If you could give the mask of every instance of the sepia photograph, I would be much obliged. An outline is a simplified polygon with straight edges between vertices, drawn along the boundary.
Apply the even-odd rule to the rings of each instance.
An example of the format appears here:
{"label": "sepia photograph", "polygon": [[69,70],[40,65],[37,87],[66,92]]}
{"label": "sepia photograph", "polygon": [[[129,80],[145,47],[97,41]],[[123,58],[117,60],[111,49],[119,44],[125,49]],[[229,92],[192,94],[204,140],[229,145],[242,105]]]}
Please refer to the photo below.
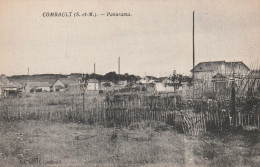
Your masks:
{"label": "sepia photograph", "polygon": [[139,0],[19,0],[0,0],[0,167],[7,167],[209,167],[260,167],[260,162],[260,1],[256,0]]}

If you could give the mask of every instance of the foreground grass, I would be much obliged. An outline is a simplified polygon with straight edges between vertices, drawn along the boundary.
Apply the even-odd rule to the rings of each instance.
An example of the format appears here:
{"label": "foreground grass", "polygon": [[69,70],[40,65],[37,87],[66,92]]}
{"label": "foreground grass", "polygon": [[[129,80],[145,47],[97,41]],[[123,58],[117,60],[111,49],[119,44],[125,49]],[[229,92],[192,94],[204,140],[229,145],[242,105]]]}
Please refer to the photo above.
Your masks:
{"label": "foreground grass", "polygon": [[253,132],[238,132],[216,135],[208,134],[198,137],[186,136],[177,132],[162,124],[156,123],[141,123],[132,125],[128,128],[114,129],[116,128],[105,128],[101,126],[92,126],[84,124],[68,123],[58,123],[42,121],[31,121],[0,122],[0,166],[96,166],[257,166],[260,162],[260,152],[259,133]]}

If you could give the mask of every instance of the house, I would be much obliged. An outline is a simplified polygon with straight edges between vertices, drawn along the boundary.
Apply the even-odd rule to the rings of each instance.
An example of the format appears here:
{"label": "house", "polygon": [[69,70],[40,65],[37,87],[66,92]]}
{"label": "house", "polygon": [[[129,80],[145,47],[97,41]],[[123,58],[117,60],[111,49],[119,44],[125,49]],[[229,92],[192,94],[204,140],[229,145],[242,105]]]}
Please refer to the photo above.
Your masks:
{"label": "house", "polygon": [[236,78],[243,78],[250,70],[242,61],[232,62],[218,61],[215,61],[211,62],[202,62],[196,65],[191,71],[193,73],[194,77],[194,82],[200,82],[207,83],[205,84],[209,87],[213,87],[213,83],[212,82],[213,76],[216,76],[216,74],[222,75],[228,78],[232,77],[234,72],[235,79]]}
{"label": "house", "polygon": [[[67,77],[67,76],[60,74],[37,74],[35,75],[29,75],[31,76],[25,75],[21,75],[8,77],[11,83],[19,87],[19,88],[22,87],[24,88],[21,90],[25,91],[25,87],[28,82],[43,82],[47,82],[50,84],[48,85],[53,85],[57,80],[59,78],[63,78]],[[52,88],[51,89],[52,91]]]}
{"label": "house", "polygon": [[118,82],[118,85],[126,86],[127,84],[127,80],[122,80]]}
{"label": "house", "polygon": [[95,90],[93,91],[99,90],[99,81],[96,79],[90,79],[86,82],[88,83],[87,88],[87,90],[93,90],[91,91]]}
{"label": "house", "polygon": [[55,83],[54,83],[52,88],[54,92],[65,91],[65,90],[72,91],[80,91],[80,86],[82,85],[78,80],[77,78],[59,78],[58,81],[57,79]]}
{"label": "house", "polygon": [[17,96],[18,95],[20,91],[18,87],[14,85],[6,85],[4,86],[0,86],[0,96],[1,96],[0,98],[3,97]]}
{"label": "house", "polygon": [[2,75],[0,77],[0,98],[5,97],[15,96],[18,95],[19,91],[19,90],[18,86],[15,85],[8,80],[6,76]]}
{"label": "house", "polygon": [[167,78],[166,78],[162,80],[162,83],[165,84],[173,84],[173,81],[171,79]]}
{"label": "house", "polygon": [[144,77],[137,82],[143,84],[153,83],[158,80],[156,77],[150,76],[146,76]]}
{"label": "house", "polygon": [[51,84],[50,84],[47,82],[28,82],[26,83],[24,88],[26,93],[30,93],[43,92],[50,92],[51,90]]}
{"label": "house", "polygon": [[79,84],[80,83],[83,83],[83,74],[77,73],[71,73],[68,77],[68,78],[72,78],[77,80]]}
{"label": "house", "polygon": [[214,62],[202,62],[196,65],[191,71],[194,75],[194,79],[197,80],[211,80],[213,76],[214,76],[218,73],[228,77],[233,75],[233,69],[235,77],[242,77],[246,75],[250,70],[242,61],[234,62],[216,61],[212,61]]}

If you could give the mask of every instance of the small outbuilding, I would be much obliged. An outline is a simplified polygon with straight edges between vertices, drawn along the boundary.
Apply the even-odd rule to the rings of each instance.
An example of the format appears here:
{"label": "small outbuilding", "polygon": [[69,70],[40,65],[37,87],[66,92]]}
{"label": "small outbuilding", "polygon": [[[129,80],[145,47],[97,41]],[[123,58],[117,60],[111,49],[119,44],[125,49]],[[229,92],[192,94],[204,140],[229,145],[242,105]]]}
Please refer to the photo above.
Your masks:
{"label": "small outbuilding", "polygon": [[6,76],[2,75],[0,77],[0,98],[4,97],[17,96],[19,94],[19,90],[18,86],[17,86],[13,84],[8,80]]}
{"label": "small outbuilding", "polygon": [[88,90],[95,90],[93,91],[99,90],[99,81],[96,79],[90,79],[86,82],[88,82],[87,89]]}
{"label": "small outbuilding", "polygon": [[19,92],[20,92],[17,86],[11,85],[3,85],[5,86],[0,86],[0,96],[3,97],[13,97],[18,96]]}
{"label": "small outbuilding", "polygon": [[57,80],[56,81],[53,85],[52,89],[56,92],[68,90],[66,91],[80,91],[80,84],[81,86],[80,80],[79,82],[77,78],[61,78]]}

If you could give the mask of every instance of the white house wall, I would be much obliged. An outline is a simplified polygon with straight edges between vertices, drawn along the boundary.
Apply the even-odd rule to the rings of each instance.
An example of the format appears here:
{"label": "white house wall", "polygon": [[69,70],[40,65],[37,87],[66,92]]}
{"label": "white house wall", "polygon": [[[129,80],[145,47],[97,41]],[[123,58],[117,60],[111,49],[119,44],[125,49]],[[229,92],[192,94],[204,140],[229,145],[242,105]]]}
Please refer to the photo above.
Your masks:
{"label": "white house wall", "polygon": [[88,83],[87,90],[99,90],[99,84],[97,83]]}
{"label": "white house wall", "polygon": [[50,87],[37,87],[40,88],[42,89],[42,92],[50,92]]}
{"label": "white house wall", "polygon": [[156,91],[161,92],[174,92],[174,87],[172,86],[165,86],[164,84],[160,83],[155,83],[155,87]]}

